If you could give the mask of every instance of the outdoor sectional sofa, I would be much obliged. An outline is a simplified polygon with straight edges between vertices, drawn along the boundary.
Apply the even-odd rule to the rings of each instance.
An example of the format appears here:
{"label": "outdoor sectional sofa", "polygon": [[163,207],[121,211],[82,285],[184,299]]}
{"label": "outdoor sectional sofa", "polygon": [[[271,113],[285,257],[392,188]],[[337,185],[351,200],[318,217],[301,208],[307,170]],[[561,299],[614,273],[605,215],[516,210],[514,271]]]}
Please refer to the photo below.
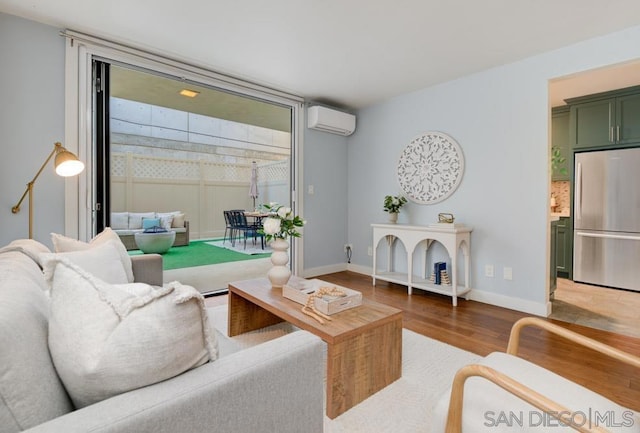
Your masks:
{"label": "outdoor sectional sofa", "polygon": [[171,212],[111,212],[111,229],[115,231],[121,239],[127,250],[139,249],[135,241],[135,233],[144,232],[143,224],[145,220],[159,220],[160,226],[168,230],[176,231],[176,237],[173,246],[189,246],[189,221],[185,219],[185,214],[179,211]]}
{"label": "outdoor sectional sofa", "polygon": [[[126,334],[126,338],[146,338],[143,350],[133,350],[140,362],[127,362],[133,368],[148,365],[147,353],[155,346],[149,335],[158,327],[161,334],[191,329],[201,332],[215,332],[217,340],[217,358],[173,376],[78,407],[74,393],[94,386],[104,365],[88,380],[80,381],[78,387],[69,387],[64,373],[68,374],[68,365],[60,364],[60,354],[78,348],[81,355],[67,360],[73,365],[81,361],[96,339],[92,332],[88,341],[72,338],[71,344],[56,352],[56,339],[62,338],[58,327],[71,322],[70,333],[86,333],[91,326],[115,326],[115,330],[144,311],[139,301],[123,312],[116,303],[77,327],[78,317],[86,317],[85,308],[90,299],[97,303],[104,296],[113,298],[104,283],[98,283],[99,298],[92,289],[76,289],[74,296],[61,299],[60,291],[69,286],[60,267],[68,272],[74,266],[77,271],[80,265],[62,265],[57,258],[43,260],[42,255],[52,255],[46,246],[32,240],[18,240],[0,249],[0,399],[0,433],[33,432],[89,432],[184,433],[213,431],[247,433],[318,433],[323,429],[323,397],[324,345],[319,338],[307,332],[298,330],[251,347],[245,348],[213,327],[211,318],[200,326],[165,324],[165,314],[144,331]],[[131,257],[132,289],[143,281],[162,285],[162,256],[155,254]],[[160,359],[169,358],[172,366],[191,343],[185,337]],[[182,296],[175,305],[174,291],[158,300],[171,299],[166,310],[185,309],[192,301]],[[157,317],[157,301],[148,304],[155,307],[143,317],[148,321]],[[123,331],[103,334],[105,344],[122,335]],[[60,308],[69,309],[75,302],[77,313],[59,316]],[[94,279],[83,266],[81,284]],[[80,251],[79,260],[88,260],[94,249]],[[123,317],[119,320],[104,320],[105,311],[113,317],[113,310]],[[102,261],[94,260],[93,267],[103,272],[108,268]],[[134,379],[148,370],[152,374],[167,367],[158,366],[142,370]],[[103,378],[101,383],[110,388],[114,382]],[[112,248],[92,242],[91,248]],[[128,343],[109,348],[119,350],[132,344]],[[213,317],[213,310],[207,309],[203,317]],[[51,271],[51,259],[57,262],[55,270]],[[76,347],[83,341],[90,347]],[[116,356],[109,350],[109,360]]]}

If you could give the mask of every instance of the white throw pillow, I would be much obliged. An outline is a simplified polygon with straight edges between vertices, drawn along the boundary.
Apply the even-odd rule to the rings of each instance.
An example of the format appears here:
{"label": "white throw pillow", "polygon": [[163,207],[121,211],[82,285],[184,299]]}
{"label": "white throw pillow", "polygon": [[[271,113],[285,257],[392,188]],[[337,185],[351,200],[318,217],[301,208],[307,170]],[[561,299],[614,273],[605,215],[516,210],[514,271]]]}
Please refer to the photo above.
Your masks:
{"label": "white throw pillow", "polygon": [[160,223],[161,227],[167,230],[170,230],[172,226],[172,222],[174,217],[171,215],[165,215],[161,216],[158,216]]}
{"label": "white throw pillow", "polygon": [[118,251],[122,265],[127,277],[127,282],[134,282],[134,277],[131,259],[126,249],[119,236],[111,228],[107,227],[102,232],[97,235],[88,243],[71,238],[58,234],[53,233],[51,234],[55,252],[61,252],[84,251],[110,241],[114,241]]}
{"label": "white throw pillow", "polygon": [[217,345],[214,331],[210,329],[202,295],[192,287],[173,282],[162,288],[139,283],[110,286],[64,258],[47,262],[46,271],[52,278],[51,300],[49,324],[49,347],[55,367],[77,409],[124,392],[168,379],[217,358]]}
{"label": "white throw pillow", "polygon": [[59,259],[64,257],[84,270],[96,277],[110,284],[124,284],[129,283],[117,246],[116,241],[111,240],[101,243],[88,249],[57,253],[44,253],[39,256],[45,270],[45,278],[48,280],[52,277],[46,274],[46,269],[49,269],[48,262]]}
{"label": "white throw pillow", "polygon": [[112,229],[117,230],[121,229],[124,230],[128,229],[129,221],[129,212],[111,212],[111,218],[110,225]]}
{"label": "white throw pillow", "polygon": [[163,212],[165,213],[160,212],[156,213],[156,216],[161,218],[167,216],[171,216],[171,223],[170,228],[183,228],[184,226],[185,214],[180,211],[173,211],[171,212]]}
{"label": "white throw pillow", "polygon": [[42,268],[41,254],[46,253],[50,253],[49,248],[39,242],[32,239],[18,239],[13,241],[6,246],[0,249],[1,252],[17,250],[23,253],[30,257],[33,260]]}
{"label": "white throw pillow", "polygon": [[136,213],[130,212],[129,215],[129,219],[128,228],[131,230],[135,230],[142,229],[142,218],[155,218],[155,212]]}

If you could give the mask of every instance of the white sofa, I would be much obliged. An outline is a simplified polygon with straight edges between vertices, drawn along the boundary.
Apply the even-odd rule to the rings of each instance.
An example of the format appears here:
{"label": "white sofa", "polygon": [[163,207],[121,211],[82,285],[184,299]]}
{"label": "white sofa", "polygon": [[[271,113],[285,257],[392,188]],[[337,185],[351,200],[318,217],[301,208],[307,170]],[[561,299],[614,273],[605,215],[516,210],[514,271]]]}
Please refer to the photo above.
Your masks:
{"label": "white sofa", "polygon": [[185,246],[189,245],[189,222],[186,218],[184,213],[180,211],[174,211],[170,212],[111,212],[110,226],[119,236],[127,250],[138,249],[135,240],[135,233],[139,233],[144,231],[143,224],[145,220],[153,220],[158,219],[160,222],[160,226],[168,230],[175,231],[176,235],[173,246]]}
{"label": "white sofa", "polygon": [[[323,390],[324,346],[320,339],[304,331],[296,331],[244,350],[216,330],[219,358],[166,380],[116,395],[78,409],[73,404],[59,371],[54,364],[54,352],[50,344],[51,320],[55,317],[53,306],[54,296],[47,296],[48,284],[39,265],[38,255],[46,247],[34,241],[23,240],[0,249],[0,433],[33,432],[89,432],[184,433],[213,431],[243,433],[317,433],[323,430]],[[142,276],[153,284],[162,281],[162,257],[155,254],[132,257],[135,282]]]}

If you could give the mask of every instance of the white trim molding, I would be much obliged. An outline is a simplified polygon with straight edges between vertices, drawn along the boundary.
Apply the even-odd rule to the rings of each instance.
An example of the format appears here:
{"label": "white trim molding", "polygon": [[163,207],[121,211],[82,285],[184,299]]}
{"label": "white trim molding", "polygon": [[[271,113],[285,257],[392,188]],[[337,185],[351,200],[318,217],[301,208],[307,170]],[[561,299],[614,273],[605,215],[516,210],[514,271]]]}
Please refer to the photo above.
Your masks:
{"label": "white trim molding", "polygon": [[484,303],[500,307],[514,310],[543,317],[547,317],[551,311],[551,303],[541,303],[519,298],[511,297],[495,293],[474,289],[469,292],[469,299],[475,301]]}

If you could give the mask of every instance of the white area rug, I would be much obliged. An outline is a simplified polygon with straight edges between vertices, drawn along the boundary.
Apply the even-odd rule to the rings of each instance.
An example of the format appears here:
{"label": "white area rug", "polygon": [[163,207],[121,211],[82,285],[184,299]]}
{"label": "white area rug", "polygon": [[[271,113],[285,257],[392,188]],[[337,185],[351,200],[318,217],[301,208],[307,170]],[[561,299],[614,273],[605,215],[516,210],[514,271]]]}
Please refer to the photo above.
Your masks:
{"label": "white area rug", "polygon": [[248,255],[263,254],[269,254],[273,251],[269,246],[265,245],[264,249],[261,248],[261,244],[260,240],[257,240],[255,246],[253,243],[253,239],[247,239],[246,249],[244,245],[244,240],[240,240],[236,241],[235,246],[229,241],[209,241],[205,243],[213,246],[230,250],[240,253]]}
{"label": "white area rug", "polygon": [[[423,336],[403,328],[403,346],[402,377],[398,380],[333,420],[325,417],[323,433],[442,433],[433,431],[431,427],[432,409],[442,394],[448,389],[457,370],[463,366],[478,361],[482,357],[474,354]],[[282,335],[288,325],[280,324],[257,332],[235,337],[239,344],[248,345],[256,344]],[[215,307],[214,325],[226,334],[226,305]]]}

